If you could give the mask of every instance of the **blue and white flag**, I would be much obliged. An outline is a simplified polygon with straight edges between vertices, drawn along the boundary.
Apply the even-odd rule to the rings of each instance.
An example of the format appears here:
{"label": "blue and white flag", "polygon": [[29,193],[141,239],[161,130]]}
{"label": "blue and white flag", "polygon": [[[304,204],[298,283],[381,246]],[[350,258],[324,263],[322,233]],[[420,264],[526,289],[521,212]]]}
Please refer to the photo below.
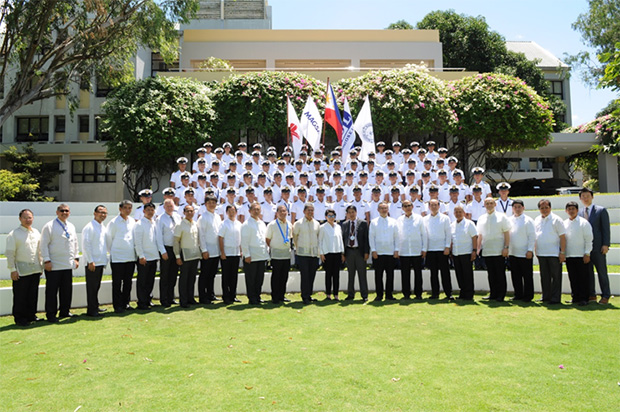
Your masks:
{"label": "blue and white flag", "polygon": [[368,96],[366,96],[361,111],[360,111],[354,124],[354,128],[360,137],[362,143],[361,152],[359,156],[359,159],[364,162],[368,161],[368,153],[374,152],[375,148],[374,135],[371,114],[371,110]]}
{"label": "blue and white flag", "polygon": [[346,162],[348,158],[350,150],[354,146],[355,136],[355,132],[353,126],[353,120],[351,115],[349,106],[348,101],[345,96],[344,105],[344,112],[342,118],[342,124],[343,128],[342,137],[342,155],[341,157],[343,162]]}
{"label": "blue and white flag", "polygon": [[311,147],[315,150],[320,149],[320,141],[322,129],[322,118],[314,101],[311,96],[309,96],[302,113],[300,124],[301,131]]}

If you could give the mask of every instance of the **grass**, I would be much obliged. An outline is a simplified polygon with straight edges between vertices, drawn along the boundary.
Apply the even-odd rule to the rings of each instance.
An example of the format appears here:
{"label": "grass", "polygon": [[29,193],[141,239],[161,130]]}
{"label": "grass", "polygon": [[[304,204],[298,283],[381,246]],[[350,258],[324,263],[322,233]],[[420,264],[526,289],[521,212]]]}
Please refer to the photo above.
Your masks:
{"label": "grass", "polygon": [[404,301],[363,304],[359,301],[335,303],[322,301],[310,306],[302,306],[296,294],[286,306],[264,305],[258,309],[242,304],[226,307],[220,304],[184,310],[177,308],[105,316],[102,320],[89,320],[82,316],[51,325],[44,321],[27,328],[15,327],[10,317],[0,317],[0,368],[2,410],[97,411],[115,410],[242,411],[417,411],[523,411],[592,410],[599,406],[617,404],[618,396],[618,316],[617,306],[590,305],[582,309],[566,305],[548,307],[537,304],[483,303],[478,295],[472,304],[437,301]]}

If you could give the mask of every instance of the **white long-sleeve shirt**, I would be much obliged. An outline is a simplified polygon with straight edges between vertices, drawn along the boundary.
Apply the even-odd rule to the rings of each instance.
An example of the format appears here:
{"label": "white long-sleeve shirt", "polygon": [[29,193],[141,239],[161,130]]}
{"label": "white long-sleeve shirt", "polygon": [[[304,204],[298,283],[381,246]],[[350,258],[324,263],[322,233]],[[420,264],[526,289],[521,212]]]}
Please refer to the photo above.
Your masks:
{"label": "white long-sleeve shirt", "polygon": [[220,257],[220,250],[218,236],[219,231],[222,224],[222,219],[218,214],[207,211],[202,214],[197,222],[198,226],[200,246],[201,252],[208,252],[210,258]]}
{"label": "white long-sleeve shirt", "polygon": [[82,229],[82,250],[83,264],[87,265],[92,262],[97,266],[104,266],[108,264],[108,251],[106,243],[106,227],[94,219]]}
{"label": "white long-sleeve shirt", "polygon": [[393,255],[394,253],[399,251],[399,232],[396,220],[390,217],[383,217],[379,216],[371,221],[369,229],[369,243],[371,252],[375,252],[379,255]]}
{"label": "white long-sleeve shirt", "polygon": [[134,218],[130,217],[123,219],[119,214],[108,224],[107,228],[106,239],[110,254],[111,262],[116,263],[131,262],[136,260],[134,239],[133,238],[133,229],[136,223]]}
{"label": "white long-sleeve shirt", "polygon": [[455,256],[467,255],[473,253],[474,245],[471,239],[477,235],[476,225],[471,220],[463,218],[459,223],[456,219],[451,223],[452,241],[452,254]]}
{"label": "white long-sleeve shirt", "polygon": [[244,258],[250,257],[252,262],[257,261],[265,261],[269,259],[269,252],[266,240],[266,224],[262,221],[249,217],[243,224],[241,228],[241,249]]}
{"label": "white long-sleeve shirt", "polygon": [[157,239],[157,243],[159,251],[162,255],[167,253],[164,246],[173,247],[174,241],[174,228],[180,223],[182,219],[176,212],[172,212],[172,216],[165,213],[158,217],[157,222],[157,229],[156,233]]}
{"label": "white long-sleeve shirt", "polygon": [[545,217],[538,215],[534,221],[536,233],[536,255],[543,257],[558,257],[560,252],[560,236],[565,235],[565,230],[563,222],[561,218],[553,213],[551,213]]}
{"label": "white long-sleeve shirt", "polygon": [[527,252],[534,252],[536,237],[534,224],[534,220],[523,213],[518,217],[513,215],[509,218],[511,225],[509,251],[509,255],[522,258],[525,258]]}
{"label": "white long-sleeve shirt", "polygon": [[224,253],[228,256],[240,256],[241,252],[240,246],[241,244],[241,229],[242,225],[238,220],[232,221],[228,218],[223,221],[217,236],[223,238],[224,248]]}
{"label": "white long-sleeve shirt", "polygon": [[593,232],[590,223],[585,219],[579,216],[572,220],[569,218],[564,221],[564,226],[566,230],[566,257],[569,258],[582,257],[591,253],[593,242]]}
{"label": "white long-sleeve shirt", "polygon": [[28,229],[21,225],[9,233],[6,239],[6,245],[5,252],[7,259],[7,263],[9,272],[17,271],[20,276],[25,276],[33,274],[39,274],[43,271],[40,245],[41,235],[39,231],[33,228]]}
{"label": "white long-sleeve shirt", "polygon": [[491,213],[485,213],[478,219],[477,226],[478,235],[482,237],[482,247],[484,256],[501,256],[505,246],[504,233],[509,232],[511,227],[508,218],[505,214],[494,211]]}
{"label": "white long-sleeve shirt", "polygon": [[424,223],[428,239],[428,244],[427,251],[444,251],[445,248],[449,248],[452,240],[452,236],[449,217],[439,211],[435,216],[429,214],[424,217]]}
{"label": "white long-sleeve shirt", "polygon": [[412,215],[408,217],[405,215],[400,216],[397,220],[397,224],[399,231],[399,243],[400,241],[399,252],[400,256],[408,257],[415,256],[420,256],[422,252],[427,252],[428,240],[426,231],[424,225],[423,218],[419,215],[412,213]]}
{"label": "white long-sleeve shirt", "polygon": [[150,220],[143,216],[135,225],[133,234],[136,254],[139,259],[144,258],[148,261],[154,261],[159,259],[159,252],[157,244],[157,238],[156,234],[157,230],[157,224],[155,220]]}
{"label": "white long-sleeve shirt", "polygon": [[340,225],[336,224],[332,227],[329,223],[324,223],[319,230],[319,254],[324,255],[332,253],[344,253],[344,245],[342,235],[342,231]]}
{"label": "white long-sleeve shirt", "polygon": [[44,262],[50,261],[52,265],[52,271],[75,269],[75,261],[78,257],[78,247],[77,234],[74,226],[71,222],[62,223],[57,217],[43,226],[41,233],[41,253]]}

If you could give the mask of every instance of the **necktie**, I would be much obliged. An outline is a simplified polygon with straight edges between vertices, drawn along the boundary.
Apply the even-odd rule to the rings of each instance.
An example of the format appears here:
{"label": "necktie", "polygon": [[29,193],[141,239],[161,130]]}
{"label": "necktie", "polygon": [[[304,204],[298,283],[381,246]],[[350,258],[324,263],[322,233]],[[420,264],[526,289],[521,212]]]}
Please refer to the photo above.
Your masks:
{"label": "necktie", "polygon": [[355,242],[354,238],[355,234],[355,222],[353,221],[351,221],[350,230],[350,234],[349,245],[350,247],[354,247]]}
{"label": "necktie", "polygon": [[589,220],[589,212],[588,214],[589,209],[590,208],[586,207],[584,212],[584,216],[586,220]]}

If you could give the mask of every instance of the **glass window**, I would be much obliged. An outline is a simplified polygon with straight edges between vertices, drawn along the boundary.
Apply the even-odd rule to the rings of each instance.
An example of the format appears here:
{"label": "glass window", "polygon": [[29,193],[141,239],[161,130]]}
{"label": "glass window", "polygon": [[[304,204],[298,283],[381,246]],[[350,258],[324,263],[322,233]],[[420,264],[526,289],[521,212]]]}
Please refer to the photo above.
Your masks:
{"label": "glass window", "polygon": [[20,117],[16,119],[18,123],[16,141],[19,142],[28,142],[47,141],[49,136],[49,117]]}
{"label": "glass window", "polygon": [[79,125],[79,132],[82,133],[88,133],[89,131],[89,116],[87,115],[80,115],[79,117],[78,115]]}
{"label": "glass window", "polygon": [[72,183],[101,183],[116,182],[116,171],[114,163],[107,160],[72,160]]}
{"label": "glass window", "polygon": [[66,121],[65,116],[55,116],[55,132],[60,133],[64,133],[66,128]]}

